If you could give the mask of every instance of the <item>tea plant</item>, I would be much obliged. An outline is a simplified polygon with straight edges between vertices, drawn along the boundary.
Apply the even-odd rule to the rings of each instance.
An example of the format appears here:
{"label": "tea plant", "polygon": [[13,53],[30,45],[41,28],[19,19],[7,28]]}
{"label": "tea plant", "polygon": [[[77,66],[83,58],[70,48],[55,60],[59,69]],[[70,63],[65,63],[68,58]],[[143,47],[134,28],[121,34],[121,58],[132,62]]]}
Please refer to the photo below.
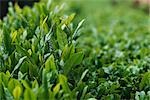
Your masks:
{"label": "tea plant", "polygon": [[[49,0],[41,0],[39,3],[35,3],[32,8],[26,6],[22,9],[16,4],[13,6],[10,2],[9,12],[3,20],[0,20],[0,94],[0,100],[38,100],[36,99],[45,100],[93,100],[97,99],[108,100],[133,99],[142,100],[150,100],[150,43],[149,25],[148,16],[141,10],[133,9],[127,1],[118,2],[118,5],[112,6],[109,0],[101,1],[91,0],[71,1],[73,0],[67,1],[68,8],[67,6],[61,2],[67,2],[57,0],[52,2]],[[126,10],[129,12],[125,14]],[[82,28],[84,23],[84,29]]]}
{"label": "tea plant", "polygon": [[[83,59],[84,55],[82,50],[77,47],[78,34],[84,20],[81,20],[77,26],[73,25],[72,21],[74,18],[75,14],[71,14],[70,16],[64,15],[62,9],[64,5],[58,6],[54,6],[51,2],[41,1],[40,3],[36,3],[33,8],[25,7],[22,10],[16,3],[14,8],[10,2],[9,12],[8,14],[1,23],[0,33],[1,37],[0,44],[1,44],[0,49],[0,88],[0,100],[14,100],[12,99],[18,100],[22,99],[29,100],[44,99],[42,100],[49,99],[69,99],[76,98],[80,94],[85,95],[81,93],[84,88],[84,85],[82,85],[82,79],[84,78],[84,74],[81,78],[73,75],[76,74],[72,70],[78,67],[82,67],[81,63]],[[81,68],[79,76],[82,75],[83,71]],[[82,87],[79,92],[79,87]],[[47,5],[44,4],[47,3]]]}

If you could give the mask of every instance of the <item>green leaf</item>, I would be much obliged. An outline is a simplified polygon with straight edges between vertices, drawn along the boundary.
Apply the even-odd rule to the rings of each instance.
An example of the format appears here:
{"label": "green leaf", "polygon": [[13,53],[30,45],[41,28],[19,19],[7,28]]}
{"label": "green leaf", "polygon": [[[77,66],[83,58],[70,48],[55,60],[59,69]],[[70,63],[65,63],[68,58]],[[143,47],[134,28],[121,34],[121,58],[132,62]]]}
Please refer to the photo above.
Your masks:
{"label": "green leaf", "polygon": [[84,100],[85,95],[88,89],[88,86],[84,87],[84,88],[80,99],[83,100]]}
{"label": "green leaf", "polygon": [[20,46],[21,45],[16,45],[16,49],[18,53],[22,54],[22,56],[27,56],[27,61],[31,63],[35,66],[36,66],[35,63],[36,63],[35,59],[31,57],[27,50]]}
{"label": "green leaf", "polygon": [[19,70],[23,73],[27,73],[29,69],[30,64],[26,61],[24,61],[21,66]]}
{"label": "green leaf", "polygon": [[77,52],[79,53],[75,53],[71,55],[71,56],[66,62],[64,66],[64,72],[66,76],[74,66],[79,65],[82,61],[84,56],[83,52]]}
{"label": "green leaf", "polygon": [[[0,100],[1,100],[5,99],[5,95],[3,85],[3,83],[0,77]],[[0,75],[1,77],[1,72]]]}
{"label": "green leaf", "polygon": [[74,13],[72,14],[65,19],[62,23],[68,26],[74,18],[76,14]]}
{"label": "green leaf", "polygon": [[17,31],[14,31],[12,34],[12,42],[14,42],[17,36]]}
{"label": "green leaf", "polygon": [[56,95],[60,90],[60,83],[59,83],[54,87],[53,92],[54,90],[54,95]]}
{"label": "green leaf", "polygon": [[26,89],[30,89],[29,85],[25,80],[21,80],[21,82]]}
{"label": "green leaf", "polygon": [[22,93],[21,87],[18,85],[18,87],[17,85],[13,91],[13,95],[15,99],[15,100],[19,100]]}
{"label": "green leaf", "polygon": [[[46,32],[47,34],[48,30],[48,26],[46,22],[48,18],[48,16],[46,16],[46,17],[43,21],[41,25],[41,31],[43,28],[45,33]],[[43,31],[42,30],[42,32],[43,32]]]}
{"label": "green leaf", "polygon": [[22,54],[22,56],[25,56],[30,57],[29,53],[26,51],[28,50],[26,50],[22,47],[20,45],[16,45],[16,50],[17,48],[18,53]]}
{"label": "green leaf", "polygon": [[13,97],[9,91],[8,88],[6,88],[3,84],[5,96],[6,100],[14,100]]}
{"label": "green leaf", "polygon": [[43,99],[49,99],[49,93],[48,88],[49,90],[48,86],[48,82],[47,73],[45,69],[44,68],[42,75],[42,85],[43,89],[42,96]]}
{"label": "green leaf", "polygon": [[83,73],[78,83],[79,84],[80,84],[85,76],[89,70],[87,68]]}
{"label": "green leaf", "polygon": [[90,99],[86,99],[89,100],[98,100],[94,98],[88,98]]}
{"label": "green leaf", "polygon": [[149,87],[150,89],[150,71],[148,72],[147,72],[144,74],[139,87],[140,87],[140,90],[144,89],[145,87]]}
{"label": "green leaf", "polygon": [[85,20],[86,19],[84,19],[80,21],[78,25],[73,34],[72,38],[75,38],[76,37],[78,32],[82,25]]}
{"label": "green leaf", "polygon": [[136,100],[148,100],[148,98],[146,98],[146,95],[144,91],[140,91],[142,92],[136,92],[135,97]]}
{"label": "green leaf", "polygon": [[34,80],[32,84],[32,88],[39,88],[39,85],[37,80]]}
{"label": "green leaf", "polygon": [[4,39],[4,43],[7,53],[8,51],[9,56],[13,51],[13,48],[11,42],[12,41],[10,35],[8,28],[8,26],[4,24],[3,29],[4,38],[3,41]]}
{"label": "green leaf", "polygon": [[71,93],[71,91],[68,85],[67,78],[63,75],[61,74],[57,77],[59,77],[59,82],[61,85],[64,91],[65,92],[69,94]]}
{"label": "green leaf", "polygon": [[10,75],[4,73],[0,73],[0,79],[3,83],[6,87],[7,86],[10,78]]}
{"label": "green leaf", "polygon": [[62,50],[68,42],[67,40],[67,36],[65,32],[61,30],[62,29],[58,27],[57,29],[56,36],[57,34],[57,39],[60,49]]}
{"label": "green leaf", "polygon": [[75,52],[75,48],[73,44],[70,46],[66,45],[63,50],[61,58],[64,62],[69,58],[70,58],[71,55]]}
{"label": "green leaf", "polygon": [[51,70],[55,71],[56,69],[55,63],[54,60],[54,56],[52,55],[46,60],[45,65],[46,71],[49,72]]}
{"label": "green leaf", "polygon": [[11,74],[11,77],[13,75],[16,70],[20,67],[23,62],[27,57],[28,56],[25,56],[21,58],[18,63],[14,68]]}
{"label": "green leaf", "polygon": [[10,92],[11,90],[11,94],[16,86],[20,86],[21,88],[21,85],[19,81],[15,79],[11,79],[8,83],[8,88]]}
{"label": "green leaf", "polygon": [[47,17],[43,20],[42,24],[42,28],[43,26],[46,22],[48,18],[48,16],[45,16]]}
{"label": "green leaf", "polygon": [[29,88],[25,90],[24,95],[24,100],[37,100],[36,96],[33,91]]}
{"label": "green leaf", "polygon": [[16,2],[14,7],[15,9],[15,10],[18,14],[21,13],[22,10]]}
{"label": "green leaf", "polygon": [[38,77],[39,71],[38,73],[39,69],[37,66],[38,65],[35,65],[30,62],[28,63],[29,67],[29,75],[32,76],[30,77],[34,79],[34,78]]}

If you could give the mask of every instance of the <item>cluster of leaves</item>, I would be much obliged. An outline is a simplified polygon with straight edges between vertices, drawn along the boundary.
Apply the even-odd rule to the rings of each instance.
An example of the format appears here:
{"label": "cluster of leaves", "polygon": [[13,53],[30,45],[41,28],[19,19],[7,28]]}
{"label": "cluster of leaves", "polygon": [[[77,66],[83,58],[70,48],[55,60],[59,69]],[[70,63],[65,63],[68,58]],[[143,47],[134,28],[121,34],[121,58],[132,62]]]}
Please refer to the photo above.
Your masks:
{"label": "cluster of leaves", "polygon": [[[7,16],[0,23],[0,37],[1,35],[0,42],[0,100],[23,100],[21,99],[30,100],[34,100],[38,99],[43,100],[65,99],[70,100],[73,98],[83,98],[86,92],[87,87],[82,84],[82,80],[88,70],[80,69],[82,65],[81,63],[84,56],[83,51],[77,47],[77,41],[78,37],[83,21],[82,19],[76,27],[72,22],[74,18],[75,14],[72,14],[69,16],[63,14],[63,5],[58,6],[46,0],[34,4],[33,8],[25,7],[22,10],[16,3],[14,8],[10,2],[9,12]],[[80,74],[76,75],[76,71],[72,69],[78,69]]]}
{"label": "cluster of leaves", "polygon": [[[69,0],[71,1],[66,0],[68,4],[68,8],[63,11],[64,4],[57,6],[57,4],[63,2],[58,0],[51,2],[51,0],[44,0],[36,4],[31,8],[25,7],[21,10],[16,3],[14,7],[10,4],[8,15],[0,23],[0,96],[0,100],[14,100],[12,99],[21,100],[23,99],[28,100],[34,100],[38,99],[45,100],[72,100],[77,99],[81,100],[92,99],[92,100],[99,99],[114,100],[125,99],[150,100],[150,40],[148,16],[141,11],[132,8],[125,2],[120,1],[118,5],[113,6],[110,4],[110,0],[101,1],[93,0],[83,0],[79,1]],[[84,20],[79,20],[86,17],[86,21],[84,31],[80,34]],[[74,13],[68,16],[63,13],[77,12],[77,17]],[[126,10],[129,12],[125,14]],[[74,18],[74,24],[72,22]]]}
{"label": "cluster of leaves", "polygon": [[85,6],[79,6],[78,2],[70,3],[71,8],[79,8],[77,9],[69,9],[80,13],[79,18],[89,16],[85,19],[87,19],[87,25],[82,36],[79,38],[80,46],[84,49],[85,53],[84,66],[88,67],[89,71],[86,76],[84,81],[88,84],[89,93],[94,97],[98,99],[111,100],[111,99],[115,100],[120,99],[132,99],[149,100],[150,98],[150,69],[150,41],[149,18],[147,14],[142,11],[132,8],[131,4],[125,1],[120,1],[119,5],[112,6],[110,2],[106,0],[107,1],[91,1],[89,0],[86,4],[83,0],[80,4]]}

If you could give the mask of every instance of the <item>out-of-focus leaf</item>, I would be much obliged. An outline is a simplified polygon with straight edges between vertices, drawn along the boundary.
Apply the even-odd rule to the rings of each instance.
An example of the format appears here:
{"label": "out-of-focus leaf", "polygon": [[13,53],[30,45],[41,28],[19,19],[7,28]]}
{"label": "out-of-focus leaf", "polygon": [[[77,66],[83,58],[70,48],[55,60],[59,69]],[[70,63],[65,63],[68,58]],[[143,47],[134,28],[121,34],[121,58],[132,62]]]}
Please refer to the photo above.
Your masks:
{"label": "out-of-focus leaf", "polygon": [[145,87],[146,87],[150,88],[150,72],[148,72],[144,74],[140,84],[140,90],[141,90]]}
{"label": "out-of-focus leaf", "polygon": [[81,100],[84,99],[86,93],[88,89],[88,86],[84,87],[81,98]]}

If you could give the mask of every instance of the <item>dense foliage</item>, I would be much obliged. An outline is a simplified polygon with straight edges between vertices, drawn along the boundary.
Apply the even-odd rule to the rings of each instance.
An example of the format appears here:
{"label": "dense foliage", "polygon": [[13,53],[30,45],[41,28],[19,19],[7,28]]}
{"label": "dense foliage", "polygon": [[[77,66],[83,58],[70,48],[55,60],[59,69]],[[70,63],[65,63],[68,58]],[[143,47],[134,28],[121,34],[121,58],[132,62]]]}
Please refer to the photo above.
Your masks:
{"label": "dense foliage", "polygon": [[119,2],[118,5],[112,6],[108,0],[104,1],[88,0],[85,2],[84,0],[78,1],[67,1],[67,6],[58,0],[51,2],[51,0],[41,0],[41,2],[37,3],[31,8],[26,6],[22,10],[16,3],[13,8],[10,2],[9,12],[5,18],[0,21],[0,95],[0,100],[37,100],[35,99],[44,100],[73,100],[75,99],[84,100],[88,99],[91,100],[99,99],[106,100],[133,99],[148,100],[150,99],[150,40],[148,15],[141,10],[132,9],[130,3]]}

